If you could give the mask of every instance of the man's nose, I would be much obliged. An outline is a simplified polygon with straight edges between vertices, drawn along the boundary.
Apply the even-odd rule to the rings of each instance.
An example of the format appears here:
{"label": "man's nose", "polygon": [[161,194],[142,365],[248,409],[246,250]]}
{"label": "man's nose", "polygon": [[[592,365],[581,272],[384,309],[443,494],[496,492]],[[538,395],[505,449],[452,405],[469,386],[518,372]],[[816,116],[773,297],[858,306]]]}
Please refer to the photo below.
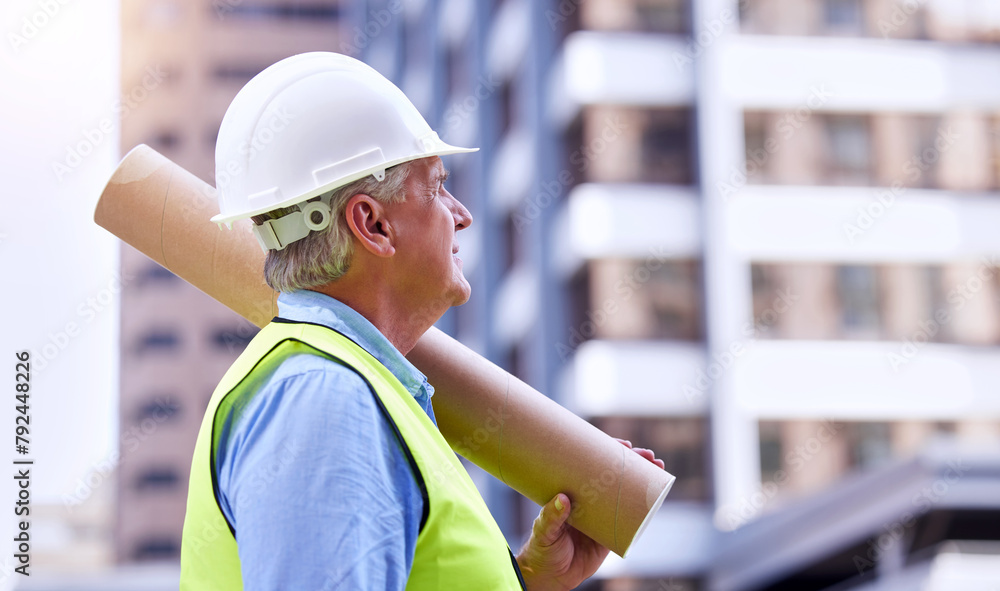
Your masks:
{"label": "man's nose", "polygon": [[456,222],[456,229],[459,230],[469,227],[473,221],[473,217],[466,207],[455,197],[451,196],[453,203],[452,211]]}

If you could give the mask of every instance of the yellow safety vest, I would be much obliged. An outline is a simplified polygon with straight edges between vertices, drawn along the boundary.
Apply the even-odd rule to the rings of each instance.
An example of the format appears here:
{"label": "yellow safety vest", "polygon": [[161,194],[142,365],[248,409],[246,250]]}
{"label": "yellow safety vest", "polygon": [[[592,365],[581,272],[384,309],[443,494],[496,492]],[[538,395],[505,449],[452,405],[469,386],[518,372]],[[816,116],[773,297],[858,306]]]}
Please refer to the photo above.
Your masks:
{"label": "yellow safety vest", "polygon": [[213,459],[219,433],[214,427],[217,416],[222,420],[234,402],[248,399],[262,386],[289,355],[305,352],[328,357],[357,372],[369,385],[383,413],[396,432],[422,491],[426,491],[424,513],[406,589],[524,590],[523,580],[504,538],[471,479],[435,425],[398,380],[382,364],[350,339],[325,326],[291,322],[278,318],[261,330],[221,380],[211,399],[197,438],[192,464],[181,552],[181,590],[239,590],[243,588],[240,564],[234,532],[217,503]]}

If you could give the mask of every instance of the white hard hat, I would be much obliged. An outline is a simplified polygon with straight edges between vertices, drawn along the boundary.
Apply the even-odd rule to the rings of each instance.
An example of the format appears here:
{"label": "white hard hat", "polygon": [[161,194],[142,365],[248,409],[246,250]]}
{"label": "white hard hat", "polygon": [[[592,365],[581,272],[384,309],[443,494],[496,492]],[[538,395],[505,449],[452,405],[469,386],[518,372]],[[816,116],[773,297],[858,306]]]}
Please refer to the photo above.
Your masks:
{"label": "white hard hat", "polygon": [[[375,70],[354,58],[336,53],[312,52],[287,58],[263,70],[245,85],[233,100],[222,121],[216,145],[216,178],[220,211],[211,221],[226,224],[283,207],[290,207],[370,175],[382,181],[386,169],[405,162],[426,157],[477,151],[447,144],[439,138],[402,91]],[[306,206],[308,211],[294,213],[254,228],[263,249],[278,249],[330,224],[329,202],[320,201]]]}

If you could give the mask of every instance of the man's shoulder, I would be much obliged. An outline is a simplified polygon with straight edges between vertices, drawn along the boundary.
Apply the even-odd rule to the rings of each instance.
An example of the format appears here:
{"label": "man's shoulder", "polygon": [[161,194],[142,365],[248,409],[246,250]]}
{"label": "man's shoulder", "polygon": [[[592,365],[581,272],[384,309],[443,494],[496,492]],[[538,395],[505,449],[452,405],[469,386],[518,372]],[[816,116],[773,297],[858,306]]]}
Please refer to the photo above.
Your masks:
{"label": "man's shoulder", "polygon": [[273,383],[300,380],[316,379],[333,380],[344,385],[362,388],[367,388],[367,383],[356,370],[346,364],[332,358],[305,344],[296,342],[288,344],[284,353],[283,358],[269,381]]}

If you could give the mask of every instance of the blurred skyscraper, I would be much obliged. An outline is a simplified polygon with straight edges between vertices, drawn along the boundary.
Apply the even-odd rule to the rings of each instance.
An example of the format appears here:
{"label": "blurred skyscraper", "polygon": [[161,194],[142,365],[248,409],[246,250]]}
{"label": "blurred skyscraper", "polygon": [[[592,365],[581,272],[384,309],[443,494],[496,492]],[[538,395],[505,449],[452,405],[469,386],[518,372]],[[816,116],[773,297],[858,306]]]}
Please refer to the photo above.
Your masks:
{"label": "blurred skyscraper", "polygon": [[[901,580],[903,568],[953,536],[991,537],[959,527],[966,508],[957,492],[920,510],[921,519],[908,526],[903,551],[865,567],[865,542],[885,533],[872,517],[849,532],[833,531],[837,520],[813,525],[819,543],[806,554],[742,567],[730,552],[746,552],[748,531],[763,531],[754,544],[770,544],[788,531],[764,527],[782,516],[849,504],[845,486],[875,486],[878,473],[938,483],[948,465],[917,454],[938,439],[986,450],[1000,450],[1000,397],[996,393],[1000,317],[999,238],[1000,143],[999,6],[987,1],[737,0],[435,1],[404,3],[370,0],[355,30],[366,61],[397,82],[447,140],[481,147],[477,155],[450,158],[451,187],[477,218],[461,246],[474,298],[442,321],[458,337],[614,435],[654,449],[679,478],[668,501],[628,562],[611,561],[603,571],[606,589],[810,589],[869,584],[878,563],[879,585]],[[486,476],[479,479],[494,513],[514,545],[523,538],[535,509]],[[976,481],[981,500],[997,487]],[[997,519],[996,501],[981,519]],[[712,568],[717,559],[730,562],[731,570]]]}
{"label": "blurred skyscraper", "polygon": [[[115,545],[118,563],[178,559],[191,457],[205,407],[218,380],[257,330],[232,312],[128,246],[122,246],[123,275],[131,278],[122,292],[120,454]],[[210,183],[214,181],[214,149],[217,132],[226,108],[239,89],[263,68],[285,57],[306,51],[339,50],[342,10],[337,0],[212,0],[136,0],[122,3],[123,69],[123,95],[130,98],[123,111],[122,148],[125,152],[141,142],[149,145]]]}

